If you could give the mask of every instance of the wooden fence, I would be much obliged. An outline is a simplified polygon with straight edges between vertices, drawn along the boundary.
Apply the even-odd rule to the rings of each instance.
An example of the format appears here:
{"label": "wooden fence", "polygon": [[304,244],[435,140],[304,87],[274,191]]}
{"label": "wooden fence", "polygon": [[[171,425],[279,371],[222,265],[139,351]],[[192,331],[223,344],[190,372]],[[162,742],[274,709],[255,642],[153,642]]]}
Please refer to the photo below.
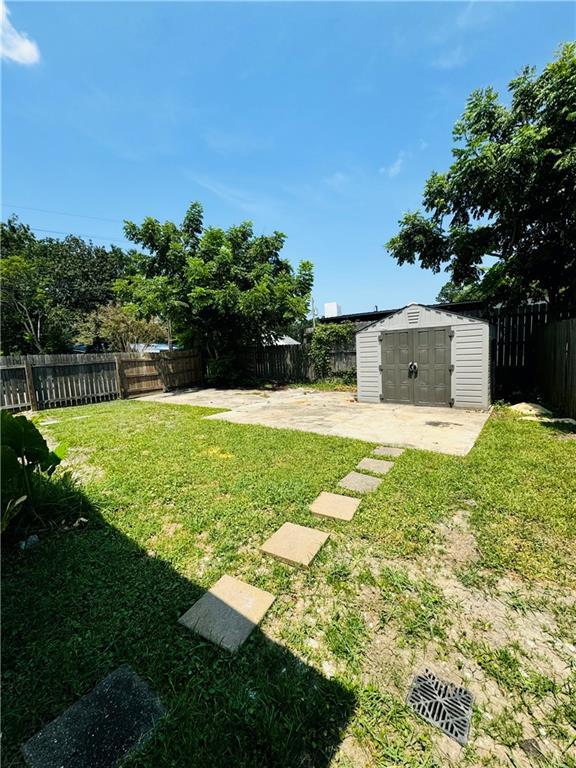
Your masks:
{"label": "wooden fence", "polygon": [[[242,361],[247,371],[256,377],[263,380],[283,382],[295,382],[314,381],[317,377],[309,357],[309,347],[305,344],[299,345],[284,345],[250,349],[245,352]],[[336,375],[355,370],[356,366],[356,356],[355,347],[343,350],[334,350],[330,356],[330,372]]]}
{"label": "wooden fence", "polygon": [[246,370],[255,377],[263,380],[284,382],[307,381],[310,377],[310,369],[306,347],[302,345],[284,345],[260,348],[252,348],[245,351],[243,356],[242,363]]}
{"label": "wooden fence", "polygon": [[37,355],[0,357],[0,407],[14,411],[29,409],[36,410],[82,404],[136,396],[150,392],[197,385],[203,381],[203,367],[200,353],[195,350],[152,353],[113,353],[66,355]]}
{"label": "wooden fence", "polygon": [[576,319],[566,319],[556,322],[552,322],[538,329],[535,340],[534,358],[536,383],[539,391],[545,402],[557,410],[560,416],[576,418]]}

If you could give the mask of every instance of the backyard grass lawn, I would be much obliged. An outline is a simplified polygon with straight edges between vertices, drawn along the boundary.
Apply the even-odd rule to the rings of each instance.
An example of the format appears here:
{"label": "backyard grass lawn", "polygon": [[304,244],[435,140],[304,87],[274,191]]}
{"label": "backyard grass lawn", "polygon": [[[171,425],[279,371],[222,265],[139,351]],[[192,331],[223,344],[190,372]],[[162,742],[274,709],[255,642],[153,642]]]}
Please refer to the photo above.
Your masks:
{"label": "backyard grass lawn", "polygon": [[[534,738],[550,766],[574,766],[576,676],[574,670],[576,560],[576,439],[557,429],[521,420],[506,409],[495,410],[472,452],[464,459],[409,449],[401,456],[376,493],[364,499],[351,524],[313,517],[307,507],[322,490],[330,491],[375,446],[358,441],[202,419],[210,409],[132,401],[64,409],[39,416],[59,421],[41,429],[53,441],[68,444],[70,468],[78,475],[93,507],[86,525],[44,534],[39,545],[27,551],[3,548],[3,766],[21,765],[20,745],[120,665],[127,662],[160,696],[168,712],[150,741],[127,761],[130,766],[227,766],[445,766],[458,759],[460,765],[534,765],[519,743]],[[278,595],[263,624],[233,657],[191,633],[176,621],[225,572]],[[413,715],[403,704],[412,675],[424,666],[473,689],[475,708],[471,737],[464,750]],[[298,570],[260,554],[257,547],[286,520],[332,532],[331,538],[308,570]]]}

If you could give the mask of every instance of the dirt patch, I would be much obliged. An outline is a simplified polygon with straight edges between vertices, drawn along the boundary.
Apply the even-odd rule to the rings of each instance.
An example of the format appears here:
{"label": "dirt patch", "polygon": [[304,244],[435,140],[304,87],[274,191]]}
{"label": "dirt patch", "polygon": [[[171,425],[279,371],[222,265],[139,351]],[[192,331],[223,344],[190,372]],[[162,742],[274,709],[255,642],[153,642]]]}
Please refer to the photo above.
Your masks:
{"label": "dirt patch", "polygon": [[[469,744],[464,752],[458,745],[433,730],[432,735],[440,764],[448,766],[458,764],[530,767],[534,759],[519,746],[521,741],[535,739],[548,760],[559,759],[568,738],[557,735],[562,731],[576,737],[567,715],[574,647],[562,636],[549,605],[573,605],[574,595],[565,590],[527,585],[512,577],[501,578],[489,592],[464,585],[455,574],[464,566],[474,564],[479,554],[477,544],[468,522],[469,512],[459,509],[449,521],[438,526],[438,542],[432,555],[420,560],[382,559],[372,551],[366,558],[374,575],[389,569],[410,579],[406,584],[407,592],[428,583],[442,594],[443,634],[437,638],[413,640],[390,608],[378,588],[364,588],[359,597],[366,623],[377,627],[366,653],[362,674],[364,683],[373,683],[404,701],[412,677],[426,667],[439,677],[468,688],[474,694],[476,713]],[[517,665],[518,685],[505,667],[499,679],[500,655]],[[541,681],[545,692],[533,691],[527,681]],[[381,612],[393,618],[382,624]],[[554,721],[564,709],[561,723]],[[471,763],[464,755],[474,755]]]}
{"label": "dirt patch", "polygon": [[69,470],[74,478],[82,483],[99,482],[103,480],[105,476],[105,472],[102,468],[90,463],[90,456],[94,453],[94,449],[78,447],[69,449],[64,460],[62,461],[61,466],[65,469]]}
{"label": "dirt patch", "polygon": [[476,544],[476,540],[468,526],[468,520],[469,512],[464,510],[459,510],[449,522],[439,525],[438,530],[443,539],[444,551],[442,558],[445,567],[449,565],[452,567],[461,566],[470,562],[478,559],[479,553]]}
{"label": "dirt patch", "polygon": [[369,753],[358,741],[354,736],[347,736],[342,742],[339,750],[336,756],[336,766],[342,764],[351,768],[367,768],[373,765],[373,758]]}

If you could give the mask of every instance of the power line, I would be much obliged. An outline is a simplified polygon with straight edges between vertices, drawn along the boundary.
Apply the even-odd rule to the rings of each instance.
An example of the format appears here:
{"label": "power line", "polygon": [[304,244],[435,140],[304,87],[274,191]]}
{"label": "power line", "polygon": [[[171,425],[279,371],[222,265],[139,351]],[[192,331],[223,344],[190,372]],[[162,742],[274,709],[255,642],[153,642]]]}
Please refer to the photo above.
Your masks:
{"label": "power line", "polygon": [[[37,232],[62,235],[67,236],[71,235],[83,238],[92,238],[109,241],[112,244],[119,245],[119,242],[113,242],[114,236],[107,236],[98,234],[78,233],[72,233],[64,231],[60,231],[31,227],[29,227],[32,231]],[[127,240],[123,240],[121,242],[126,244],[135,245]]]}
{"label": "power line", "polygon": [[8,208],[25,210],[46,213],[57,215],[66,216],[84,219],[89,219],[114,223],[118,223],[123,224],[123,221],[109,218],[99,217],[51,210],[26,206],[17,205],[6,203],[2,203],[2,207]]}

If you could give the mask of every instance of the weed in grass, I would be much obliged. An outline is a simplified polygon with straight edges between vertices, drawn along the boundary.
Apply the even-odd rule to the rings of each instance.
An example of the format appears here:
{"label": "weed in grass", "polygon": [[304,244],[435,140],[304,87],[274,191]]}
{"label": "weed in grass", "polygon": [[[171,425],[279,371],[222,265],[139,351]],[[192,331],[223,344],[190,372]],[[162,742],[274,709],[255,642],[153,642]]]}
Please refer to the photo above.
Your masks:
{"label": "weed in grass", "polygon": [[367,686],[358,691],[356,716],[353,728],[355,734],[360,742],[369,744],[376,756],[375,765],[400,765],[409,768],[415,767],[438,768],[443,764],[433,757],[432,742],[428,732],[429,727],[420,724],[412,711],[398,698],[373,686]]}
{"label": "weed in grass", "polygon": [[499,714],[486,724],[485,729],[488,734],[498,742],[503,745],[510,748],[514,747],[522,740],[523,734],[523,729],[516,716],[515,712],[510,707],[505,707]]}
{"label": "weed in grass", "polygon": [[538,699],[557,691],[557,684],[552,680],[538,672],[524,667],[521,661],[518,646],[511,645],[498,648],[492,648],[485,643],[473,641],[462,641],[460,649],[474,658],[483,671],[498,683],[502,689],[519,694],[528,694]]}
{"label": "weed in grass", "polygon": [[331,622],[326,629],[325,636],[327,647],[336,657],[349,663],[352,668],[356,668],[368,641],[368,629],[362,616],[356,612],[349,610],[344,612],[339,611],[335,613]]}
{"label": "weed in grass", "polygon": [[380,620],[383,625],[393,622],[399,629],[404,640],[410,645],[423,640],[445,639],[448,620],[446,612],[446,601],[439,589],[428,582],[411,580],[404,571],[384,567],[380,577],[379,584],[384,604],[380,612]]}
{"label": "weed in grass", "polygon": [[458,569],[456,569],[455,574],[459,580],[465,587],[480,590],[489,590],[497,585],[499,572],[493,570],[491,571],[481,568],[478,563],[469,563]]}
{"label": "weed in grass", "polygon": [[348,564],[340,562],[335,564],[329,571],[326,577],[327,583],[334,587],[341,588],[347,584],[352,574],[352,570]]}

